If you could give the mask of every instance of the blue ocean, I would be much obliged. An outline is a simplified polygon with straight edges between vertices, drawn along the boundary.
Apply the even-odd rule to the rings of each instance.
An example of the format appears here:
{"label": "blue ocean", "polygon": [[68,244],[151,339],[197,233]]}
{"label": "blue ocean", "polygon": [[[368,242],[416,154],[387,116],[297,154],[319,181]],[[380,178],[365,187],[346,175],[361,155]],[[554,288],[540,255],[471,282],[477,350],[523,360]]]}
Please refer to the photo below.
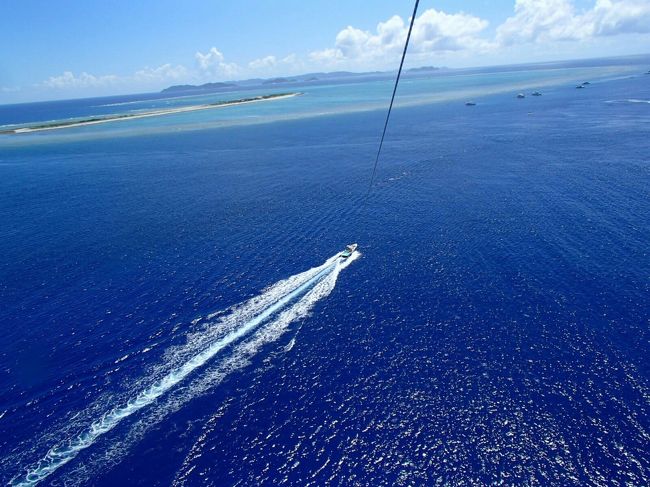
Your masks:
{"label": "blue ocean", "polygon": [[[375,181],[367,200],[365,196],[392,87],[392,78],[295,88],[301,96],[199,111],[35,132],[0,134],[0,480],[9,485],[178,486],[325,485],[373,486],[494,485],[650,485],[650,255],[650,74],[650,56],[621,61],[442,72],[402,79]],[[0,131],[50,121],[209,103],[288,90],[275,88],[177,98],[157,94],[0,106]],[[355,241],[359,249],[345,261],[338,252]]]}

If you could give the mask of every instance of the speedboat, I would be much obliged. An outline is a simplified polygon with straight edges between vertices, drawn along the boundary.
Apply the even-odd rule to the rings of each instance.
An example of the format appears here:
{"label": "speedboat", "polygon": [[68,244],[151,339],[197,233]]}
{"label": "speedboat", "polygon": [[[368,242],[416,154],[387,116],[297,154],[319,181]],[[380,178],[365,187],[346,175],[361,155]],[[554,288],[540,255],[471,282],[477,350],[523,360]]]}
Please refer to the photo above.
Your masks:
{"label": "speedboat", "polygon": [[538,91],[536,91],[532,93],[532,96],[542,96],[542,93]]}
{"label": "speedboat", "polygon": [[464,104],[467,106],[476,106],[476,103],[471,101],[469,101]]}
{"label": "speedboat", "polygon": [[351,256],[353,252],[357,249],[358,245],[357,243],[352,243],[354,244],[347,245],[344,251],[341,252],[340,256],[344,259],[346,259]]}
{"label": "speedboat", "polygon": [[522,99],[525,98],[525,94],[521,93],[520,92],[517,96],[518,99]]}

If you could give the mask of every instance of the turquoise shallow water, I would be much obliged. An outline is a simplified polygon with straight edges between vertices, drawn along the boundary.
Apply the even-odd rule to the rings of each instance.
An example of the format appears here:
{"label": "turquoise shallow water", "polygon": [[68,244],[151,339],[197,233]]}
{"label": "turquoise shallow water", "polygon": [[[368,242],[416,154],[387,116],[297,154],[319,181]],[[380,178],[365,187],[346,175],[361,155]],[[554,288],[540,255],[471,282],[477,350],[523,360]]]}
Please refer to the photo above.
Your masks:
{"label": "turquoise shallow water", "polygon": [[[171,98],[122,101],[118,100],[85,100],[74,102],[59,102],[57,107],[50,112],[47,120],[67,120],[66,111],[75,111],[74,120],[113,114],[135,114],[153,110],[170,109],[247,98],[272,93],[300,92],[298,97],[185,113],[179,113],[149,118],[117,121],[105,124],[62,129],[66,132],[61,135],[61,130],[40,132],[36,134],[22,134],[18,137],[1,137],[0,142],[9,145],[33,144],[39,142],[51,142],[152,134],[172,133],[180,131],[275,122],[383,109],[391,93],[393,82],[389,76],[360,83],[274,87],[261,88],[250,90]],[[397,106],[413,106],[450,101],[471,101],[494,94],[513,94],[519,91],[546,90],[594,79],[604,80],[625,75],[638,74],[639,66],[634,64],[619,66],[572,67],[491,72],[466,72],[447,71],[428,76],[406,77],[401,84]],[[0,124],[6,128],[29,125],[43,115],[37,109],[21,117],[18,109],[0,113]],[[22,119],[23,123],[11,123]]]}
{"label": "turquoise shallow water", "polygon": [[[376,185],[366,207],[360,209],[383,120],[389,81],[300,88],[301,97],[226,109],[0,138],[0,371],[0,481],[107,485],[478,485],[600,485],[648,483],[648,294],[650,77],[641,61],[636,65],[475,72],[405,80],[389,131]],[[21,107],[23,122],[42,112],[56,118],[80,117],[107,100]],[[346,265],[331,258],[352,240],[360,243],[360,255]],[[213,96],[172,100],[179,105],[210,101]],[[535,90],[544,94],[519,100],[514,95]],[[170,102],[145,100],[132,109]],[[4,124],[19,116],[0,110]],[[593,83],[578,91],[574,85],[588,80]]]}

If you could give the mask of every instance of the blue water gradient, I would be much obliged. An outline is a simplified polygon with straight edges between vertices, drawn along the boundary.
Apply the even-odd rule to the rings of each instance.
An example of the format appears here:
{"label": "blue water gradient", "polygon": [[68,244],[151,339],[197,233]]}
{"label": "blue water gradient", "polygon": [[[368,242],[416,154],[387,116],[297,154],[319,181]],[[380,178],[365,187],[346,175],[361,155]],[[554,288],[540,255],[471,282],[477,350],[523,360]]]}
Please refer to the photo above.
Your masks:
{"label": "blue water gradient", "polygon": [[[388,81],[307,88],[303,97],[218,110],[40,133],[0,136],[0,482],[21,482],[56,447],[71,446],[93,426],[243,325],[270,308],[269,320],[239,336],[150,402],[119,421],[47,477],[45,485],[67,482],[91,485],[462,485],[601,485],[650,483],[649,442],[649,299],[650,77],[645,64],[422,78],[405,83],[390,126],[376,184],[366,207],[361,205],[385,112],[376,109],[391,89]],[[325,276],[301,288],[342,245],[358,241],[362,255],[309,299],[302,297]],[[544,96],[516,99],[516,92],[536,89]],[[578,91],[575,84],[589,80],[593,83]]]}

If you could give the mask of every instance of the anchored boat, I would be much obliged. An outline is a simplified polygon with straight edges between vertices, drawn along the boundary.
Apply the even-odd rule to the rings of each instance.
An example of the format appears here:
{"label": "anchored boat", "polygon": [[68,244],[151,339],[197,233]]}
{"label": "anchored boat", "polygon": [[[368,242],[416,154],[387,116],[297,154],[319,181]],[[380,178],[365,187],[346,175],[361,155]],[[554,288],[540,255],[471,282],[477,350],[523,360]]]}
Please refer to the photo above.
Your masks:
{"label": "anchored boat", "polygon": [[357,243],[352,243],[354,244],[347,245],[344,251],[341,252],[340,256],[344,259],[346,259],[351,256],[353,252],[357,249],[358,245]]}

